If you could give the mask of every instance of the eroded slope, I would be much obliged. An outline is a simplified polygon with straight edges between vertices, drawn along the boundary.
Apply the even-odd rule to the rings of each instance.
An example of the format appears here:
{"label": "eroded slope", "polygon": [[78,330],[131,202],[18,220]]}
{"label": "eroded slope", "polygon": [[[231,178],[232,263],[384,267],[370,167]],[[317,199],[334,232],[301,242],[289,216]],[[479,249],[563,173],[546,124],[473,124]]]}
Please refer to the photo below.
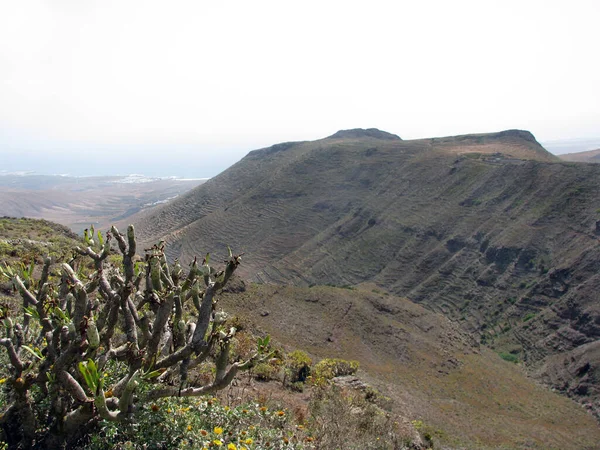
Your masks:
{"label": "eroded slope", "polygon": [[[598,212],[600,208],[600,166],[558,163],[525,131],[509,131],[500,133],[405,141],[387,134],[363,133],[354,130],[319,141],[281,144],[254,152],[220,175],[154,214],[138,219],[138,228],[147,242],[167,240],[171,258],[191,259],[208,251],[225,256],[226,245],[249,254],[242,275],[267,283],[352,285],[370,280],[394,293],[408,297],[450,317],[491,347],[507,352],[535,368],[545,367],[549,357],[580,349],[593,374],[600,363],[596,353],[584,350],[600,338],[600,310],[597,294],[600,282],[596,272],[600,265]],[[543,368],[539,374],[556,387],[583,398],[596,409],[599,397],[597,385],[583,380],[594,388],[580,388],[576,377],[557,385]]]}

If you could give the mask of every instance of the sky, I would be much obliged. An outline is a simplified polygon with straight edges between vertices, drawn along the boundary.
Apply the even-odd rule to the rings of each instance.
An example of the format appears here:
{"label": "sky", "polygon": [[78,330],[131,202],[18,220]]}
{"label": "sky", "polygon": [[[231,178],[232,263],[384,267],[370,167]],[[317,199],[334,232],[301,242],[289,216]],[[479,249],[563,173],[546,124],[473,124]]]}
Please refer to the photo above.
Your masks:
{"label": "sky", "polygon": [[340,129],[376,127],[408,139],[497,131],[516,128],[530,130],[540,142],[592,142],[600,148],[600,95],[597,21],[600,16],[600,3],[596,0],[501,0],[346,1],[279,0],[167,1],[0,0],[0,164],[3,169],[87,175],[141,173],[149,175],[200,177],[214,176],[252,150],[281,142],[324,138]]}

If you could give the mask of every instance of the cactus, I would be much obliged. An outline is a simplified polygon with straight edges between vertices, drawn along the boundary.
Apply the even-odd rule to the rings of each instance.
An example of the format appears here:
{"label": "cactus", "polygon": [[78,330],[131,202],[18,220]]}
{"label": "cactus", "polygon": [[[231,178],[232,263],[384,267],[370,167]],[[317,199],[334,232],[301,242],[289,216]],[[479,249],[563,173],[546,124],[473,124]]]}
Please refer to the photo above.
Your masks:
{"label": "cactus", "polygon": [[[75,253],[91,259],[95,272],[86,280],[75,268],[74,260],[61,265],[60,285],[55,287],[49,278],[52,261],[46,257],[39,281],[32,278],[33,268],[17,271],[5,266],[0,273],[11,280],[23,299],[23,320],[9,316],[8,310],[3,310],[0,344],[8,353],[11,375],[7,383],[10,405],[0,420],[9,448],[47,447],[67,447],[100,420],[119,421],[135,421],[135,410],[158,398],[172,396],[198,396],[213,393],[228,386],[239,371],[251,368],[271,356],[262,345],[247,361],[230,362],[230,343],[237,330],[226,327],[226,315],[216,311],[215,294],[223,288],[240,263],[242,256],[230,253],[223,270],[217,271],[210,267],[208,254],[201,265],[194,259],[186,275],[178,262],[170,266],[165,258],[163,242],[148,249],[143,263],[137,258],[134,228],[130,225],[125,236],[114,227],[105,236],[92,230],[85,233],[86,248],[76,247]],[[214,380],[198,386],[188,372],[205,361],[214,361]],[[106,261],[111,252],[113,239],[122,256],[122,268],[109,267]],[[33,390],[38,390],[47,398],[45,416],[35,407]],[[113,369],[116,363],[123,369],[117,374]]]}

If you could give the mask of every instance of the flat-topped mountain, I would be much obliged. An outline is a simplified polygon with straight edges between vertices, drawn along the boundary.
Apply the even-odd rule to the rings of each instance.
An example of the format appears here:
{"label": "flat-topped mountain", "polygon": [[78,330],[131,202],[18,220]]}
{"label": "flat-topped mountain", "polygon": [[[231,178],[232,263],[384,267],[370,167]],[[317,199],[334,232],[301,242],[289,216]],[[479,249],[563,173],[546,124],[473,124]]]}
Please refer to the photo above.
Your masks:
{"label": "flat-topped mountain", "polygon": [[[543,149],[529,132],[512,130],[504,132],[429,139],[406,140],[344,132],[318,141],[280,144],[252,152],[220,175],[161,208],[137,217],[137,229],[147,244],[165,239],[170,257],[186,261],[199,254],[226,255],[226,245],[248,254],[241,274],[259,282],[303,285],[328,284],[343,286],[369,281],[450,317],[487,344],[535,367],[546,381],[574,395],[598,400],[599,352],[584,350],[600,338],[600,311],[597,298],[600,280],[596,273],[600,264],[598,213],[600,209],[600,166],[564,164]],[[569,369],[554,376],[546,376],[557,367],[550,358],[563,355]]]}

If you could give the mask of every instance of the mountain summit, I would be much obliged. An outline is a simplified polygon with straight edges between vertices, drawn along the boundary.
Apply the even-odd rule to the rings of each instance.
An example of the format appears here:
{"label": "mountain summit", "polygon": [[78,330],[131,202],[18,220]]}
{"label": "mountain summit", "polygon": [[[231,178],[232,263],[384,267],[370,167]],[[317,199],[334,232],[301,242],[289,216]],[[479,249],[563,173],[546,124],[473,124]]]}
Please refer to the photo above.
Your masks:
{"label": "mountain summit", "polygon": [[341,130],[339,131],[329,137],[331,139],[351,139],[370,138],[390,140],[402,140],[399,136],[374,128],[365,129],[359,128],[355,128],[357,129]]}

